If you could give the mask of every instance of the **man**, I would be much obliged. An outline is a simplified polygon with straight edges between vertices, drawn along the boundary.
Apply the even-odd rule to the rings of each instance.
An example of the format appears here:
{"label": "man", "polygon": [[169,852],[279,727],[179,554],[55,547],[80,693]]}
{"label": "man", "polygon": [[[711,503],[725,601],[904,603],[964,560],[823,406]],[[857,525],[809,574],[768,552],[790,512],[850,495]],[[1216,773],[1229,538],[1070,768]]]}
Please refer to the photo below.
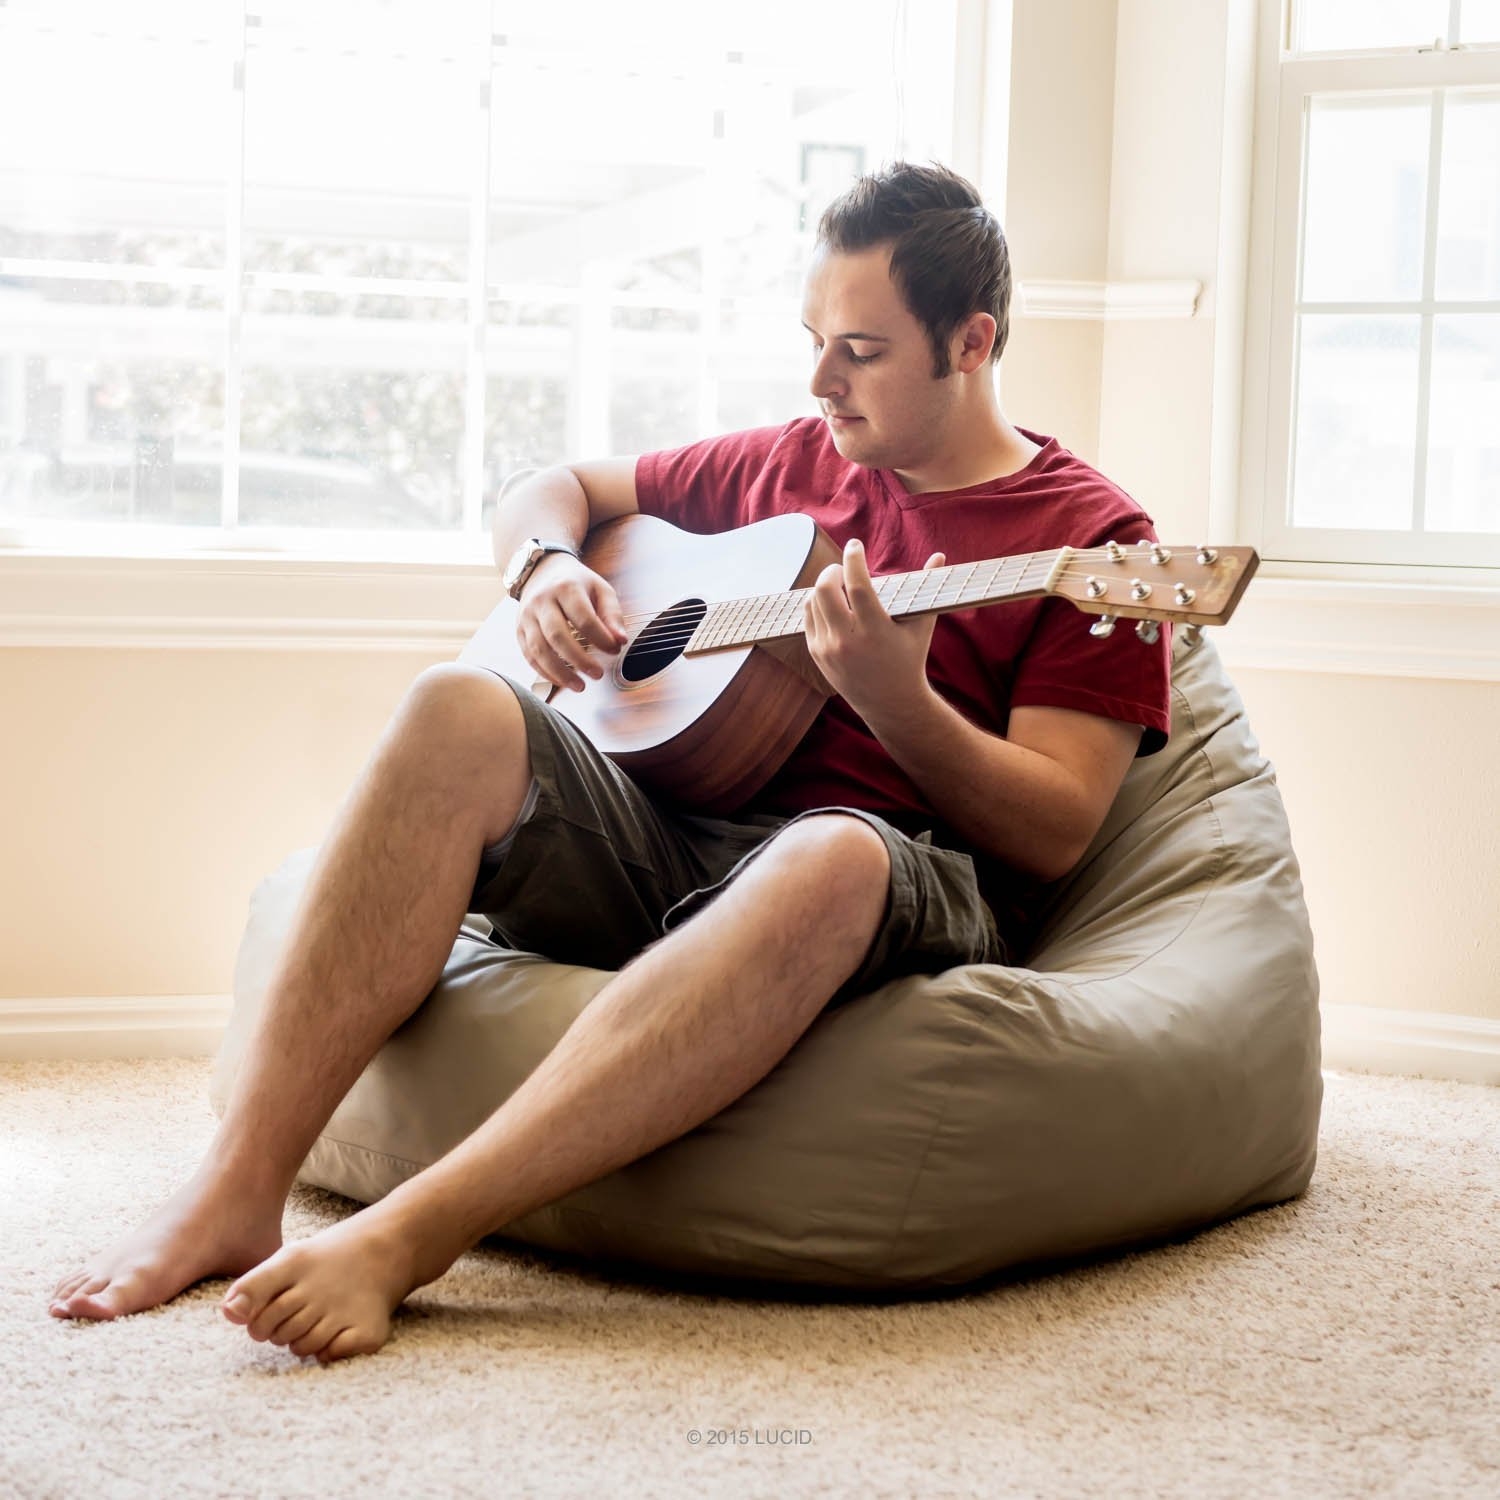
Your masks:
{"label": "man", "polygon": [[[821,417],[662,453],[547,470],[516,490],[496,516],[495,549],[522,604],[517,638],[536,672],[563,689],[578,689],[627,638],[613,588],[572,555],[593,525],[640,510],[707,532],[784,510],[808,510],[846,549],[812,589],[805,618],[809,652],[837,693],[772,782],[732,821],[663,813],[536,695],[496,674],[450,664],[420,674],[326,838],[217,1136],[196,1175],[134,1234],[56,1288],[53,1315],[104,1319],[155,1305],[205,1277],[235,1276],[222,1310],[252,1335],[326,1362],[380,1348],[397,1305],[487,1234],[674,1139],[726,1107],[774,1068],[822,1010],[898,974],[1015,957],[1036,891],[1069,871],[1093,838],[1134,756],[1158,748],[1166,733],[1167,644],[1090,637],[1083,617],[1057,599],[896,623],[870,586],[875,573],[1152,535],[1140,507],[1052,440],[1014,428],[1000,411],[991,372],[1008,332],[1009,268],[1002,234],[970,185],[943,169],[900,165],[861,182],[825,214],[803,301]],[[525,1083],[464,1143],[381,1201],[312,1238],[281,1247],[283,1204],[307,1150],[376,1050],[431,991],[466,911],[484,911],[509,943],[619,970]]]}

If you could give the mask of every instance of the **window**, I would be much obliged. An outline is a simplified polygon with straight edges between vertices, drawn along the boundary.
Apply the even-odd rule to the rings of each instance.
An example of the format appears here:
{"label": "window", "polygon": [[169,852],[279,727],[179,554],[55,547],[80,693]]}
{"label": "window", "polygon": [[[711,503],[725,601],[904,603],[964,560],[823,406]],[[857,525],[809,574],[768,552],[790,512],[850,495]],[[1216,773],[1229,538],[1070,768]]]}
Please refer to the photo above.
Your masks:
{"label": "window", "polygon": [[0,10],[0,546],[107,551],[274,550],[310,556],[486,559],[495,495],[516,470],[571,458],[637,451],[809,412],[808,353],[798,320],[801,266],[822,205],[860,171],[898,155],[955,159],[956,78],[981,50],[961,45],[966,0],[863,0],[857,15],[832,0],[764,0],[742,7],[688,0],[132,0],[12,0]]}
{"label": "window", "polygon": [[1263,340],[1252,339],[1247,366],[1246,491],[1261,508],[1255,542],[1267,559],[1296,562],[1493,568],[1500,565],[1500,2],[1490,0],[1266,0],[1253,262],[1268,268],[1260,280]]}

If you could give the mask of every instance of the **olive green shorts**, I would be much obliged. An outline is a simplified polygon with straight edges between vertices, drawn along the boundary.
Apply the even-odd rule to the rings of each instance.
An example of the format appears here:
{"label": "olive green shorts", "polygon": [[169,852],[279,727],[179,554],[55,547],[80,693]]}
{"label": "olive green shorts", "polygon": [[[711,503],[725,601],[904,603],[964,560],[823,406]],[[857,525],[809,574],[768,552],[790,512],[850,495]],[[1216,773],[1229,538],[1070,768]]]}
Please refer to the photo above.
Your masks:
{"label": "olive green shorts", "polygon": [[980,892],[969,855],[933,844],[928,833],[912,838],[872,813],[843,806],[790,815],[760,814],[725,820],[691,815],[660,806],[588,740],[574,723],[508,677],[526,720],[533,783],[516,825],[505,839],[485,850],[468,909],[490,921],[499,944],[561,962],[616,970],[713,900],[783,828],[804,818],[832,811],[860,818],[882,836],[890,856],[891,877],[884,919],[862,964],[829,1003],[840,1003],[902,975],[935,973],[961,964],[1007,962],[1004,944]]}

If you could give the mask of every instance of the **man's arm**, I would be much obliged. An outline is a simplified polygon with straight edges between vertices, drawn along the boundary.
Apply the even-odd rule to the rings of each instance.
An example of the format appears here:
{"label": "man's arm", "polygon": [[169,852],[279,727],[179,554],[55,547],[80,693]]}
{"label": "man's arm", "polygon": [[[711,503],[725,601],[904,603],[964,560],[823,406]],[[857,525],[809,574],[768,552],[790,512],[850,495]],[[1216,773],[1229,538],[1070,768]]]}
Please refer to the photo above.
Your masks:
{"label": "man's arm", "polygon": [[[607,581],[564,552],[544,556],[522,589],[516,638],[527,661],[543,678],[560,686],[582,690],[582,675],[603,676],[590,647],[611,654],[627,639],[618,599]],[[497,509],[491,538],[497,567],[503,570],[512,554],[530,537],[580,547],[591,528],[639,510],[635,485],[635,457],[588,462],[542,470],[507,492]]]}
{"label": "man's arm", "polygon": [[869,726],[892,757],[913,780],[946,822],[973,844],[1044,882],[1059,879],[1073,868],[1101,826],[1136,753],[1143,727],[1074,710],[1041,706],[1013,708],[1006,739],[977,728],[930,688],[901,712]]}
{"label": "man's arm", "polygon": [[[860,544],[848,545],[843,565],[826,568],[808,597],[807,638],[812,658],[946,822],[975,846],[1044,881],[1056,880],[1072,869],[1098,831],[1138,748],[1142,727],[1075,710],[1027,705],[1012,710],[1006,738],[978,728],[936,693],[926,675],[926,659],[937,616],[892,621],[874,591]],[[934,554],[926,566],[940,566],[943,554]]]}

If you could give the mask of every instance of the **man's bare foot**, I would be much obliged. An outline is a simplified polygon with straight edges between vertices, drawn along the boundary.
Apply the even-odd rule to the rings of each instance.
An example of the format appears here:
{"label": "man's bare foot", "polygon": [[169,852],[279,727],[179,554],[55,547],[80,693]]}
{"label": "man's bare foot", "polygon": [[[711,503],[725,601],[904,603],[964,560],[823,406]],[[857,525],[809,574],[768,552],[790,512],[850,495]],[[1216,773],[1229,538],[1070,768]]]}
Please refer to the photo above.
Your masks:
{"label": "man's bare foot", "polygon": [[282,1243],[281,1214],[284,1202],[249,1197],[204,1167],[136,1231],[57,1284],[49,1311],[56,1318],[107,1320],[160,1305],[199,1281],[220,1276],[237,1276],[276,1252]]}
{"label": "man's bare foot", "polygon": [[220,1307],[229,1321],[245,1326],[252,1339],[287,1347],[297,1356],[315,1355],[321,1363],[377,1351],[390,1337],[391,1315],[411,1291],[437,1275],[418,1275],[409,1232],[389,1206],[378,1204],[310,1237],[285,1246],[230,1287]]}

